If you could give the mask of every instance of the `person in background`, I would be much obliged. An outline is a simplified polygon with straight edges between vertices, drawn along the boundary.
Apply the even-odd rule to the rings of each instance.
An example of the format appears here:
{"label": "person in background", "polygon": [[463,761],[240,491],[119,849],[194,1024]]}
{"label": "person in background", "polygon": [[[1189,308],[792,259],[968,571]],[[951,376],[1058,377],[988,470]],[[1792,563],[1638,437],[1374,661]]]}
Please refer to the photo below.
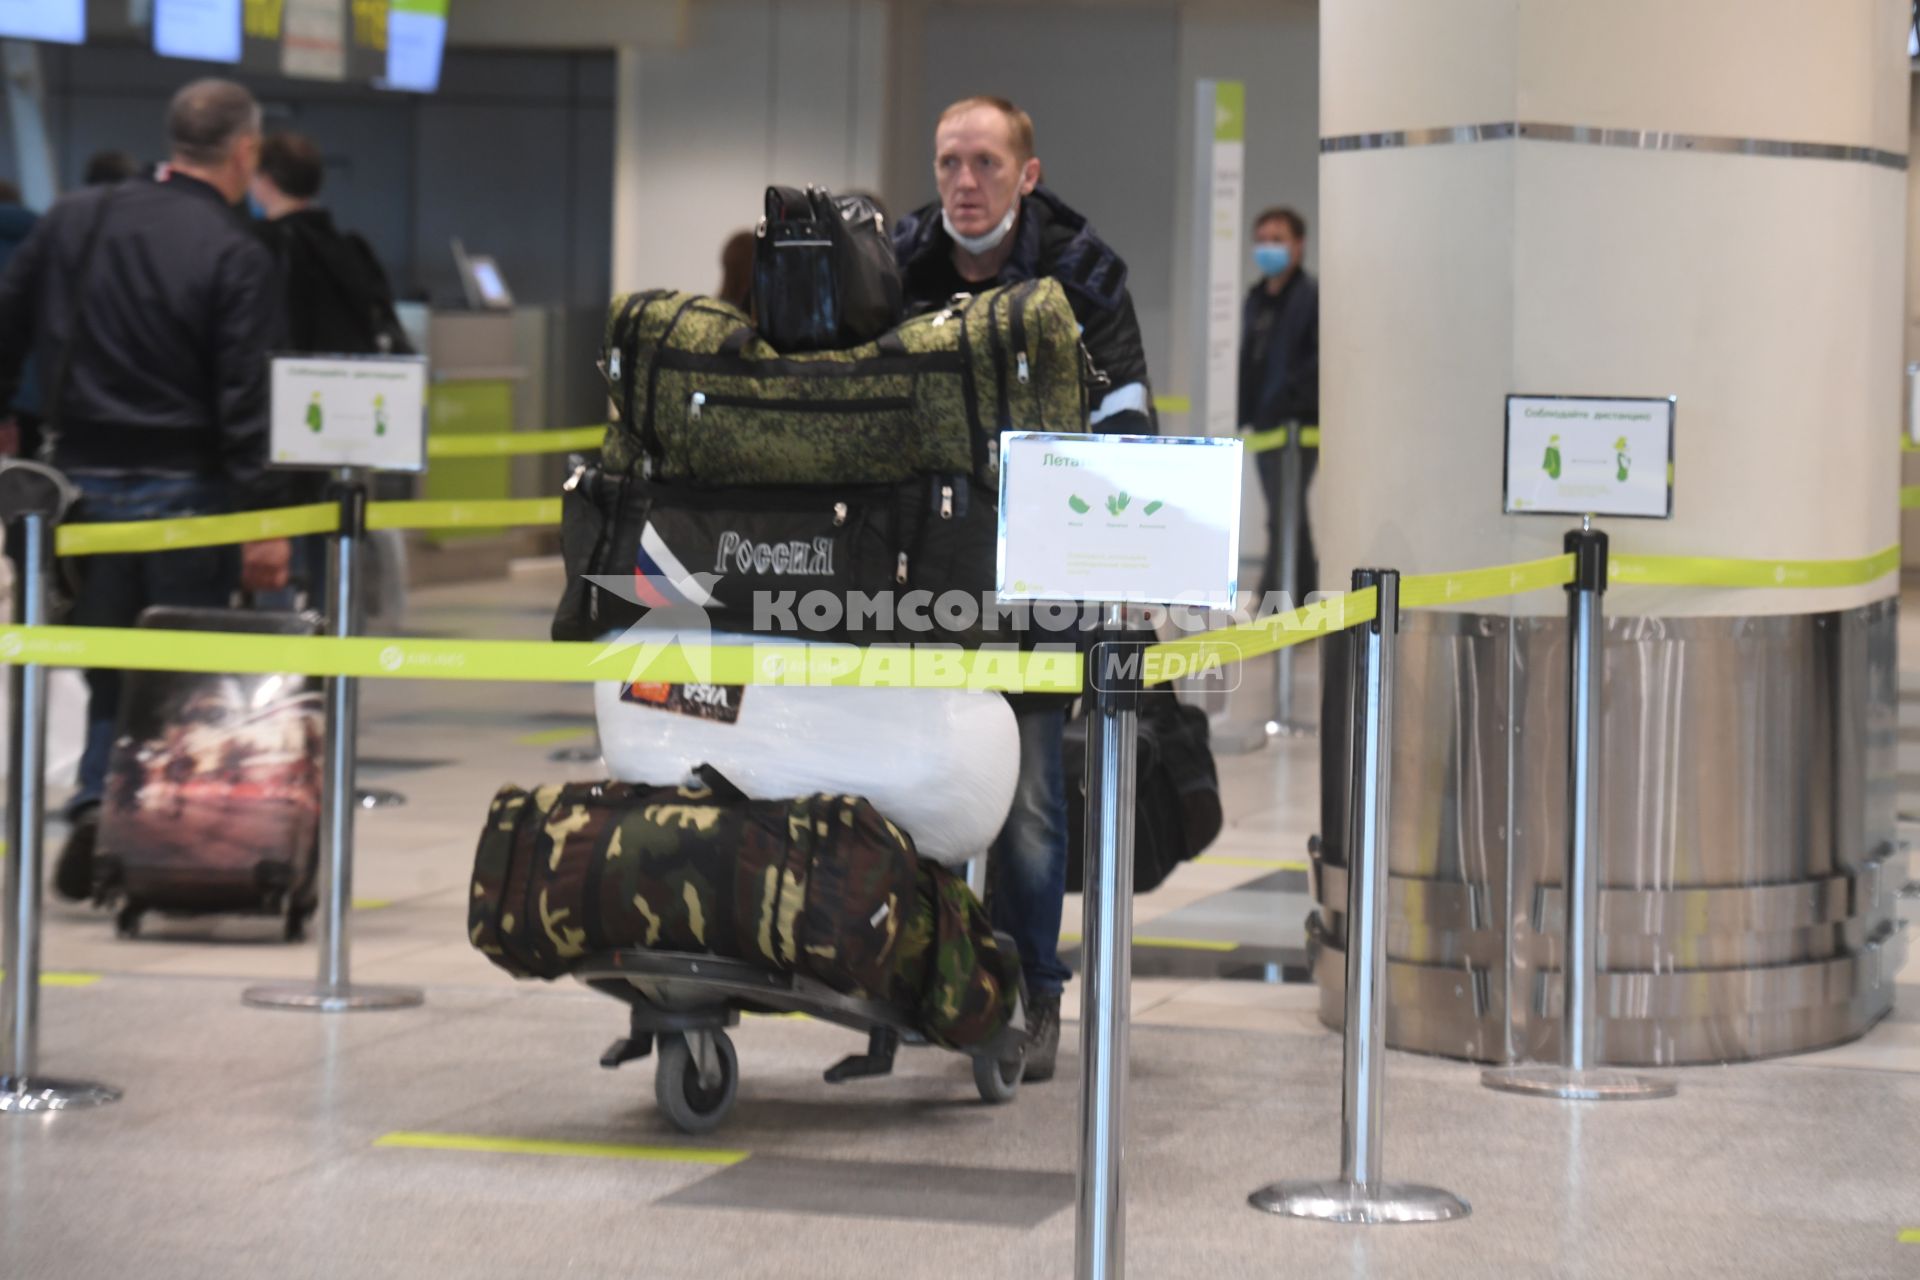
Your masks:
{"label": "person in background", "polygon": [[[27,353],[37,345],[44,355],[42,397],[54,464],[73,480],[81,496],[73,521],[113,522],[202,515],[273,504],[280,492],[266,469],[269,422],[269,354],[280,342],[284,319],[273,258],[234,206],[246,195],[260,151],[260,107],[244,86],[208,78],[188,84],[171,99],[166,118],[172,159],[151,174],[74,192],[49,209],[0,275],[0,402],[11,398]],[[223,608],[237,586],[269,591],[285,584],[290,547],[283,538],[245,545],[85,558],[72,617],[74,625],[125,628],[150,604]],[[55,871],[55,889],[72,900],[90,894],[97,821],[120,699],[120,673],[91,669],[86,743],[68,816],[72,829]]]}
{"label": "person in background", "polygon": [[[276,132],[262,141],[259,168],[250,185],[250,202],[263,218],[256,225],[278,262],[286,309],[284,330],[288,349],[306,354],[397,355],[413,353],[399,319],[388,278],[368,243],[356,233],[341,230],[318,200],[324,183],[324,161],[312,139],[294,132]],[[301,587],[316,598],[326,585],[326,539],[317,535],[295,540],[290,567],[291,588],[284,596],[260,601],[267,608],[296,608]],[[287,478],[284,485],[290,503],[316,503],[325,500],[328,481],[325,473],[315,472]]]}
{"label": "person in background", "polygon": [[721,281],[715,297],[745,312],[751,313],[756,236],[752,230],[741,230],[730,236],[723,246],[720,257]]}
{"label": "person in background", "polygon": [[83,171],[83,186],[111,185],[135,176],[140,166],[131,154],[122,150],[104,149],[94,153],[88,160]]}
{"label": "person in background", "polygon": [[338,228],[328,210],[318,204],[325,172],[320,151],[308,137],[288,131],[267,136],[261,146],[259,168],[251,183],[250,195],[264,217],[264,234],[281,267],[287,311],[286,335],[291,350],[306,353],[351,354],[411,354],[411,347],[398,320],[389,279],[364,237]]}
{"label": "person in background", "polygon": [[[37,357],[31,352],[25,356],[21,379],[13,394],[11,404],[0,404],[0,456],[35,458],[41,443]],[[37,224],[38,216],[24,206],[19,189],[11,182],[0,181],[0,274],[4,274],[7,265]]]}
{"label": "person in background", "polygon": [[[902,218],[892,233],[909,311],[942,306],[951,296],[1049,275],[1063,284],[1093,361],[1108,378],[1108,387],[1093,408],[1091,421],[1103,432],[1145,434],[1156,429],[1144,349],[1120,256],[1096,235],[1087,220],[1040,184],[1033,123],[1028,114],[1003,98],[975,97],[956,102],[942,113],[935,132],[935,177],[940,200]],[[1014,806],[990,856],[993,923],[1012,937],[1019,949],[1029,996],[1026,1080],[1049,1080],[1056,1066],[1061,995],[1071,971],[1057,957],[1067,866],[1066,788],[1062,747],[1066,707],[1058,697],[1016,694],[1012,699],[1021,742]]]}
{"label": "person in background", "polygon": [[[1274,207],[1260,213],[1253,224],[1254,258],[1260,277],[1245,299],[1240,359],[1238,422],[1243,431],[1264,431],[1285,425],[1318,425],[1318,282],[1303,268],[1307,228],[1304,218],[1290,208]],[[1318,588],[1318,562],[1306,516],[1306,492],[1317,465],[1318,450],[1302,450],[1300,537],[1296,590],[1301,599]],[[1280,498],[1282,452],[1276,449],[1255,455],[1270,518]],[[1271,517],[1268,522],[1268,546],[1260,588],[1262,595],[1280,589],[1279,550]]]}

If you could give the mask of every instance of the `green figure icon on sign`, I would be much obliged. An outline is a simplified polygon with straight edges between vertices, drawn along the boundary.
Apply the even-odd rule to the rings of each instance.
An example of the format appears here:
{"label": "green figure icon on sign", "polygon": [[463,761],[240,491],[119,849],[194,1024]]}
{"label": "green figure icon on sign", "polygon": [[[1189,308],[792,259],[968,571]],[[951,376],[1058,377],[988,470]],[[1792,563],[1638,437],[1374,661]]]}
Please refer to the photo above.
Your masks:
{"label": "green figure icon on sign", "polygon": [[320,433],[323,428],[323,413],[320,392],[314,391],[306,411],[305,420],[307,424],[314,433]]}
{"label": "green figure icon on sign", "polygon": [[1617,481],[1624,483],[1628,480],[1631,464],[1631,460],[1627,438],[1623,435],[1616,440],[1614,447],[1616,451],[1617,475]]}
{"label": "green figure icon on sign", "polygon": [[1560,437],[1556,434],[1549,439],[1542,465],[1544,470],[1551,478],[1556,480],[1560,478],[1562,470],[1562,461],[1558,445]]}
{"label": "green figure icon on sign", "polygon": [[385,436],[387,427],[387,418],[385,401],[383,395],[376,394],[373,403],[376,436]]}

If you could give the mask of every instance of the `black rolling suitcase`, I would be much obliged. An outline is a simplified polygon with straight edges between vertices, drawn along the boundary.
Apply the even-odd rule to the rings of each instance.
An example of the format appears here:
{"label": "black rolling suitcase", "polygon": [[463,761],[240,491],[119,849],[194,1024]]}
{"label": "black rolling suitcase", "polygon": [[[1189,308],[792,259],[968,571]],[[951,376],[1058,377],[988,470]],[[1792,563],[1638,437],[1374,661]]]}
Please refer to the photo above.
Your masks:
{"label": "black rolling suitcase", "polygon": [[[95,868],[95,900],[121,904],[116,926],[121,936],[135,936],[145,911],[184,915],[235,913],[283,915],[287,940],[298,941],[314,908],[324,731],[321,680],[297,675],[244,675],[138,671],[124,674],[119,716],[100,816]],[[289,635],[317,635],[322,621],[314,613],[155,607],[141,613],[139,628]]]}
{"label": "black rolling suitcase", "polygon": [[[1206,714],[1164,693],[1150,693],[1142,699],[1137,724],[1133,890],[1138,894],[1152,891],[1180,864],[1200,854],[1218,835],[1224,822]],[[1085,818],[1088,723],[1084,717],[1069,722],[1064,735],[1063,756],[1068,798],[1068,892],[1083,892],[1087,847]]]}

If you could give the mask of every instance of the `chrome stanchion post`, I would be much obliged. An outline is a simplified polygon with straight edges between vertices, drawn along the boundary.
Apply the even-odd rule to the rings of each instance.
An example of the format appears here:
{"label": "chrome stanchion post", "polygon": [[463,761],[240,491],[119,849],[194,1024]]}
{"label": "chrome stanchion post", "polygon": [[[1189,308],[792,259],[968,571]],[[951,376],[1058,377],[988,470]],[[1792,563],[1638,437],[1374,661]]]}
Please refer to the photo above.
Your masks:
{"label": "chrome stanchion post", "polygon": [[1569,586],[1567,856],[1563,880],[1562,1065],[1523,1065],[1486,1070],[1481,1078],[1488,1088],[1532,1096],[1588,1101],[1652,1099],[1674,1095],[1674,1082],[1599,1068],[1597,982],[1598,973],[1599,813],[1605,629],[1603,599],[1608,573],[1607,535],[1592,529],[1590,518],[1565,538],[1565,550],[1575,558],[1575,579]]}
{"label": "chrome stanchion post", "polygon": [[[415,987],[352,985],[349,974],[348,915],[352,899],[351,881],[355,808],[360,807],[354,779],[357,746],[357,678],[337,675],[326,680],[326,733],[320,832],[325,888],[321,908],[320,966],[318,982],[310,986],[268,986],[251,988],[243,993],[244,1002],[255,1007],[304,1009],[328,1012],[409,1007],[423,1003],[423,993]],[[365,533],[367,490],[361,473],[350,469],[339,472],[340,520],[333,542],[334,553],[329,596],[329,633],[337,638],[351,638],[358,631],[360,610],[360,553]]]}
{"label": "chrome stanchion post", "polygon": [[1377,587],[1379,608],[1357,647],[1353,677],[1358,684],[1355,759],[1359,769],[1350,789],[1353,804],[1352,835],[1347,852],[1349,885],[1343,1075],[1341,1174],[1332,1181],[1281,1181],[1254,1192],[1249,1199],[1255,1207],[1277,1215],[1361,1224],[1441,1221],[1467,1216],[1470,1206],[1453,1194],[1433,1187],[1385,1182],[1383,1174],[1382,1140],[1386,999],[1386,928],[1391,736],[1399,575],[1393,570],[1356,570],[1354,591]]}
{"label": "chrome stanchion post", "polygon": [[[48,682],[45,666],[21,663],[10,668],[9,762],[5,873],[4,1043],[0,1045],[0,1113],[33,1113],[91,1107],[119,1100],[119,1090],[94,1083],[46,1078],[37,1074],[42,887],[44,857],[46,741]],[[57,471],[31,463],[11,462],[0,467],[0,518],[19,530],[23,564],[17,596],[16,618],[20,626],[40,626],[48,623],[48,587],[51,574],[53,531],[70,500],[71,490]]]}
{"label": "chrome stanchion post", "polygon": [[[1137,704],[1140,693],[1139,648],[1122,642],[1095,645],[1089,665],[1089,685],[1095,704],[1087,760],[1087,829],[1093,833],[1093,859],[1085,877],[1081,1033],[1080,1155],[1078,1168],[1075,1273],[1077,1280],[1107,1280],[1124,1275],[1125,1196],[1124,1153],[1130,986]],[[1104,618],[1109,637],[1122,633],[1125,606],[1110,605]]]}
{"label": "chrome stanchion post", "polygon": [[[1305,603],[1299,597],[1304,485],[1303,427],[1298,422],[1287,424],[1287,440],[1282,448],[1280,481],[1272,512],[1273,535],[1279,551],[1278,589],[1293,608]],[[1268,735],[1291,736],[1310,736],[1313,728],[1294,719],[1293,646],[1287,646],[1274,654],[1272,716],[1266,725]]]}

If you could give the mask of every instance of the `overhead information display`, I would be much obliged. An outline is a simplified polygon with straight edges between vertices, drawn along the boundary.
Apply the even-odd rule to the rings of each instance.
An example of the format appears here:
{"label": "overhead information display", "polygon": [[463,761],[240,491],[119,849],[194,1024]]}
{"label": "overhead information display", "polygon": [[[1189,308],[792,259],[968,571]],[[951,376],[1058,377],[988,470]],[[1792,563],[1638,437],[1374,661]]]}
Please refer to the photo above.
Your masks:
{"label": "overhead information display", "polygon": [[238,64],[242,55],[242,0],[153,0],[153,48],[161,56]]}
{"label": "overhead information display", "polygon": [[438,87],[446,37],[448,0],[392,0],[387,25],[387,56],[385,88],[417,92],[434,92]]}
{"label": "overhead information display", "polygon": [[84,41],[86,30],[85,0],[0,0],[0,36],[78,45]]}

